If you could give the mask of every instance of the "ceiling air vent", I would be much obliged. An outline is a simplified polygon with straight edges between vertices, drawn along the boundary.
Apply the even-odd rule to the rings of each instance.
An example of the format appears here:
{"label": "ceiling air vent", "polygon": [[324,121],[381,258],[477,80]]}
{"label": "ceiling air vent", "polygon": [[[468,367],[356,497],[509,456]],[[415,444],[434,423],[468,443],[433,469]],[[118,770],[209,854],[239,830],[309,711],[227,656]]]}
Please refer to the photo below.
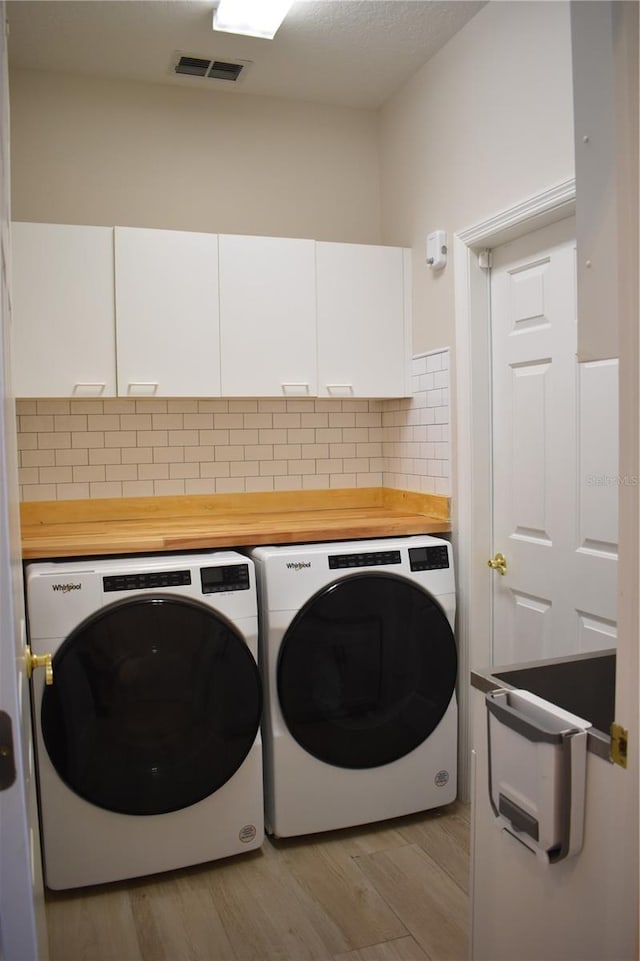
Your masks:
{"label": "ceiling air vent", "polygon": [[176,73],[185,75],[201,77],[206,76],[212,61],[200,58],[185,56],[181,56],[175,68]]}
{"label": "ceiling air vent", "polygon": [[224,62],[222,61],[213,61],[211,68],[206,76],[215,79],[221,79],[233,81],[237,80],[243,68],[242,64]]}
{"label": "ceiling air vent", "polygon": [[248,66],[249,61],[230,62],[188,55],[178,54],[174,67],[174,72],[179,75],[233,82],[237,82]]}

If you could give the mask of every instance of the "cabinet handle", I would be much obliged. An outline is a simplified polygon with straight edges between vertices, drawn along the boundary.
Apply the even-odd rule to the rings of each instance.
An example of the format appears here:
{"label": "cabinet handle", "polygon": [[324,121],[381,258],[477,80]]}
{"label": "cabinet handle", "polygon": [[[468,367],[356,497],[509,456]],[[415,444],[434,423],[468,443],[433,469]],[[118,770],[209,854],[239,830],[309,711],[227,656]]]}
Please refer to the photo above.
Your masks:
{"label": "cabinet handle", "polygon": [[153,396],[157,391],[159,386],[159,382],[129,382],[127,390],[127,394],[133,396]]}
{"label": "cabinet handle", "polygon": [[336,394],[349,395],[353,394],[354,390],[352,384],[326,384],[326,388],[329,394]]}
{"label": "cabinet handle", "polygon": [[282,391],[285,395],[301,396],[305,396],[309,394],[309,383],[281,383]]}
{"label": "cabinet handle", "polygon": [[72,395],[93,397],[102,395],[106,388],[106,382],[98,382],[92,383],[87,382],[83,383],[76,383],[73,388]]}

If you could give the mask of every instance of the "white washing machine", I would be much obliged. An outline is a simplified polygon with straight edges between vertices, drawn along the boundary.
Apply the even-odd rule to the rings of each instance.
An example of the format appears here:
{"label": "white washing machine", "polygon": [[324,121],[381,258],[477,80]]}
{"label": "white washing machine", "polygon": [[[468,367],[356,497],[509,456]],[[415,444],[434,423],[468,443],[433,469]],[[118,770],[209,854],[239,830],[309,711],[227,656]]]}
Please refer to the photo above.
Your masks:
{"label": "white washing machine", "polygon": [[260,658],[265,696],[263,735],[265,774],[265,822],[267,831],[283,838],[386,819],[444,805],[455,800],[457,760],[456,646],[453,631],[455,611],[455,584],[451,544],[428,535],[393,539],[256,548],[250,552],[256,566],[261,621]]}
{"label": "white washing machine", "polygon": [[264,832],[260,725],[262,694],[257,662],[257,611],[254,566],[249,558],[230,551],[29,564],[25,571],[30,643],[33,654],[52,654],[53,684],[45,686],[45,672],[37,669],[32,678],[32,699],[36,744],[45,877],[49,888],[64,889],[145,875],[237,854],[261,846]]}

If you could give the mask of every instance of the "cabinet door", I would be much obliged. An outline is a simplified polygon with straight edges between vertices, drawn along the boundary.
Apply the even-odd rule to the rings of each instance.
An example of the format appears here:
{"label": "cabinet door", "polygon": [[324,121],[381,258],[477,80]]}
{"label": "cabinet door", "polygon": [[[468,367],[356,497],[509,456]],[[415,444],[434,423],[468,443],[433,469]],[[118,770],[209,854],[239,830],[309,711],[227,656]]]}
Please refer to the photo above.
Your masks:
{"label": "cabinet door", "polygon": [[118,395],[126,396],[215,396],[220,394],[220,379],[217,235],[167,230],[115,227],[116,304]]}
{"label": "cabinet door", "polygon": [[315,250],[313,240],[224,235],[219,238],[220,254],[221,383],[223,396],[308,396],[316,394]]}
{"label": "cabinet door", "polygon": [[12,228],[12,363],[14,393],[21,397],[115,396],[116,388],[114,305],[113,229],[104,227],[29,223],[13,223]]}
{"label": "cabinet door", "polygon": [[410,331],[409,294],[409,251],[399,248],[319,242],[316,246],[317,280],[318,366],[318,392],[320,396],[347,397],[371,397],[404,396],[409,392]]}

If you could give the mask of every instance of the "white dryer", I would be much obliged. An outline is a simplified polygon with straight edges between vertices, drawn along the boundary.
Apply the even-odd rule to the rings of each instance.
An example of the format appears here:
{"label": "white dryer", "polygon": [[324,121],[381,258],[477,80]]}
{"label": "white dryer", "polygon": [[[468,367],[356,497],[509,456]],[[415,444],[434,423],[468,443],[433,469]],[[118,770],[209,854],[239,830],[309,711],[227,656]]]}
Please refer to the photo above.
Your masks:
{"label": "white dryer", "polygon": [[457,760],[456,646],[453,631],[455,611],[455,585],[451,544],[428,535],[393,539],[256,548],[250,552],[256,566],[261,619],[260,659],[265,695],[263,722],[266,830],[280,837],[300,835],[390,818],[444,805],[455,800]]}
{"label": "white dryer", "polygon": [[45,686],[45,671],[34,672],[32,693],[45,876],[49,888],[64,889],[144,875],[229,856],[258,847],[263,841],[263,804],[260,724],[262,697],[257,661],[257,611],[254,567],[250,559],[230,551],[169,556],[135,557],[29,564],[25,571],[30,643],[33,654],[52,654],[53,684]]}

